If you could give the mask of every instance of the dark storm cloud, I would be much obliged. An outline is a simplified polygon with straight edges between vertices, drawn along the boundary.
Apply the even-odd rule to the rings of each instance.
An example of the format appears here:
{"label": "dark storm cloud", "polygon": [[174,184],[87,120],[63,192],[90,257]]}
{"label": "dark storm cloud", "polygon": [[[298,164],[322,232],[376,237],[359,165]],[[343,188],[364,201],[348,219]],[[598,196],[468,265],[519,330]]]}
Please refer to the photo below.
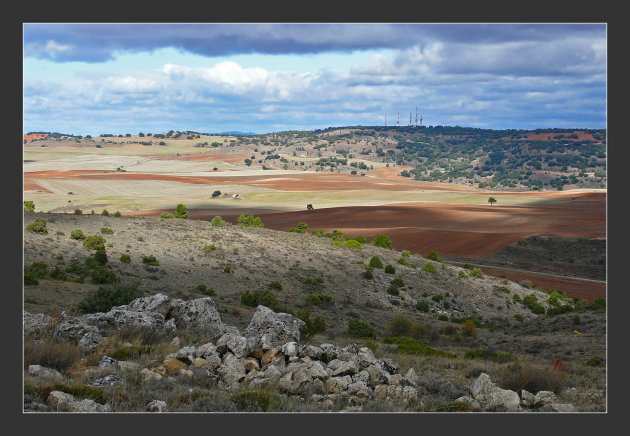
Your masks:
{"label": "dark storm cloud", "polygon": [[116,51],[129,52],[151,51],[162,48],[171,47],[199,55],[214,56],[255,53],[268,54],[298,54],[361,50],[385,48],[402,49],[435,41],[466,44],[545,41],[569,38],[604,38],[606,27],[602,24],[398,24],[372,23],[336,24],[268,24],[264,23],[246,24],[96,24],[24,24],[24,43],[26,56],[62,62],[70,61],[101,62],[111,59]]}

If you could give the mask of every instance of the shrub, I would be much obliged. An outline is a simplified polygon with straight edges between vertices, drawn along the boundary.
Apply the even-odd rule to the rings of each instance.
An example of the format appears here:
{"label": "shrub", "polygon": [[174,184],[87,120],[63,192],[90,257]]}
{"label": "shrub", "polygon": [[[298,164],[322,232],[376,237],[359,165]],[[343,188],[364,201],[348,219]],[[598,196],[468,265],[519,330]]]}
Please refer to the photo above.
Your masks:
{"label": "shrub", "polygon": [[37,279],[45,278],[48,274],[48,267],[46,263],[42,262],[35,262],[25,269],[25,274],[28,274]]}
{"label": "shrub", "polygon": [[464,358],[469,359],[479,359],[497,362],[498,363],[504,363],[516,361],[516,357],[510,353],[499,353],[495,351],[480,349],[476,349],[474,350],[467,350],[464,355]]}
{"label": "shrub", "polygon": [[293,227],[289,229],[289,232],[302,233],[306,233],[306,231],[308,227],[307,223],[306,223],[302,221],[298,223],[297,227]]}
{"label": "shrub", "polygon": [[98,290],[85,297],[77,306],[77,310],[83,314],[101,312],[108,312],[112,307],[117,306],[126,305],[138,298],[142,297],[142,292],[139,288],[139,283],[132,284],[121,284],[105,286],[100,286]]}
{"label": "shrub", "polygon": [[596,357],[591,357],[586,361],[586,365],[588,366],[597,367],[602,365],[602,360]]}
{"label": "shrub", "polygon": [[118,211],[117,211],[112,215],[115,217],[121,217],[121,213]]}
{"label": "shrub", "polygon": [[23,210],[26,212],[32,212],[35,210],[35,206],[33,201],[23,201]]}
{"label": "shrub", "polygon": [[599,310],[605,310],[606,308],[606,300],[603,298],[599,298],[595,300],[593,304],[594,309]]}
{"label": "shrub", "polygon": [[520,314],[514,314],[514,318],[518,321],[521,322],[523,322],[523,316]]}
{"label": "shrub", "polygon": [[315,230],[311,232],[311,235],[318,237],[325,237],[323,230]]}
{"label": "shrub", "polygon": [[403,279],[399,277],[396,277],[398,278],[394,278],[391,282],[391,285],[396,286],[394,287],[400,288],[405,287],[405,285]]}
{"label": "shrub", "polygon": [[513,299],[514,302],[520,302],[521,300],[520,296],[518,294],[514,294],[512,299]]}
{"label": "shrub", "polygon": [[459,277],[462,278],[468,278],[468,276],[465,271],[461,270],[459,272]]}
{"label": "shrub", "polygon": [[171,219],[175,218],[174,214],[170,212],[162,212],[160,216],[162,222],[163,221],[166,219]]}
{"label": "shrub", "polygon": [[387,293],[391,295],[395,296],[399,295],[399,288],[391,284],[387,290]]}
{"label": "shrub", "polygon": [[216,251],[216,246],[213,244],[206,244],[205,246],[204,244],[203,251],[207,253],[214,251],[215,249]]}
{"label": "shrub", "polygon": [[445,352],[429,347],[427,343],[420,339],[416,339],[404,336],[402,337],[387,337],[382,341],[387,344],[394,344],[398,345],[397,350],[398,353],[429,356],[435,356],[453,358],[458,357],[454,354]]}
{"label": "shrub", "polygon": [[104,265],[108,263],[108,258],[105,249],[101,250],[97,250],[93,256],[94,260],[97,265]]}
{"label": "shrub", "polygon": [[105,239],[100,235],[90,235],[92,236],[88,236],[84,239],[83,246],[88,249],[95,250],[104,250],[105,248]]}
{"label": "shrub", "polygon": [[197,291],[205,295],[212,296],[216,296],[216,291],[212,288],[207,288],[205,284],[201,284],[196,287],[196,291]]}
{"label": "shrub", "polygon": [[366,268],[364,274],[363,273],[364,278],[369,279],[373,279],[373,268],[369,266],[366,266]]}
{"label": "shrub", "polygon": [[117,348],[110,353],[109,356],[117,360],[125,360],[136,359],[140,356],[144,354],[149,354],[155,351],[156,347],[152,345],[130,345]]}
{"label": "shrub", "polygon": [[71,239],[78,240],[84,240],[86,237],[84,233],[80,229],[76,229],[71,231]]}
{"label": "shrub", "polygon": [[275,289],[279,291],[282,291],[283,288],[281,283],[277,281],[273,281],[267,286],[270,288]]}
{"label": "shrub", "polygon": [[428,262],[422,269],[422,271],[433,273],[437,272],[436,271],[434,264],[430,262]]}
{"label": "shrub", "polygon": [[406,261],[405,258],[402,257],[397,260],[397,262],[398,264],[412,268],[416,268],[416,265],[412,263]]}
{"label": "shrub", "polygon": [[366,244],[368,242],[366,238],[363,236],[359,236],[355,238],[357,242],[359,242],[361,244]]}
{"label": "shrub", "polygon": [[519,393],[523,389],[532,392],[537,392],[545,390],[552,391],[559,395],[565,383],[565,374],[560,371],[549,371],[541,369],[535,369],[516,362],[507,365],[503,370],[500,376],[498,384],[505,389],[509,389]]}
{"label": "shrub", "polygon": [[51,271],[50,276],[52,279],[57,280],[62,280],[64,281],[69,279],[69,278],[63,269],[62,269],[57,266]]}
{"label": "shrub", "polygon": [[326,331],[326,323],[324,318],[320,316],[313,319],[310,318],[310,310],[308,307],[302,310],[301,310],[296,313],[297,318],[301,319],[305,324],[301,329],[301,338],[308,342],[317,334],[322,333]]}
{"label": "shrub", "polygon": [[477,268],[473,268],[470,273],[470,277],[471,276],[479,278],[483,278],[483,274],[481,270],[482,269]]}
{"label": "shrub", "polygon": [[224,272],[226,273],[230,273],[231,271],[231,266],[228,265],[224,267]]}
{"label": "shrub", "polygon": [[543,306],[538,302],[536,297],[535,294],[529,294],[522,300],[522,304],[523,304],[530,309],[533,313],[540,314],[545,313],[545,310]]}
{"label": "shrub", "polygon": [[130,263],[131,261],[130,255],[128,254],[122,254],[120,258],[120,261],[126,263]]}
{"label": "shrub", "polygon": [[421,300],[419,301],[418,301],[415,307],[419,310],[423,312],[428,312],[429,310],[429,304],[427,301]]}
{"label": "shrub", "polygon": [[392,248],[392,243],[390,239],[385,235],[381,234],[381,235],[376,236],[374,240],[372,241],[372,245],[379,247],[390,249]]}
{"label": "shrub", "polygon": [[348,239],[345,243],[345,247],[351,248],[353,249],[357,249],[361,250],[362,249],[362,245],[358,242],[357,241],[352,239]]}
{"label": "shrub", "polygon": [[186,219],[188,215],[188,212],[186,206],[181,203],[177,205],[175,210],[173,214],[175,218],[182,219]]}
{"label": "shrub", "polygon": [[369,264],[369,266],[373,268],[383,268],[383,264],[379,257],[375,256],[374,256],[370,259]]}
{"label": "shrub", "polygon": [[260,217],[255,217],[251,214],[247,216],[246,217],[243,213],[237,218],[237,223],[241,225],[243,227],[264,227],[264,225],[261,220]]}
{"label": "shrub", "polygon": [[376,334],[374,328],[368,323],[356,318],[351,318],[348,323],[348,327],[347,331],[350,336],[357,338],[369,338],[376,339]]}
{"label": "shrub", "polygon": [[24,273],[24,285],[39,285],[39,281],[37,277],[32,274],[26,273]]}
{"label": "shrub", "polygon": [[101,214],[103,216],[108,216],[110,215],[108,211],[105,209],[104,209]]}
{"label": "shrub", "polygon": [[37,218],[33,223],[29,224],[26,228],[26,230],[34,232],[40,234],[47,234],[48,232],[46,226],[46,220],[45,220],[41,218]]}
{"label": "shrub", "polygon": [[154,255],[144,255],[142,261],[145,264],[156,266],[159,266],[159,262],[155,257]]}
{"label": "shrub", "polygon": [[425,335],[427,330],[427,327],[421,324],[414,322],[408,318],[402,315],[400,315],[393,318],[389,323],[386,328],[388,336],[406,336],[410,337],[419,338]]}
{"label": "shrub", "polygon": [[307,284],[314,285],[318,285],[323,283],[323,278],[321,277],[317,277],[313,279],[307,277],[305,280],[306,285]]}
{"label": "shrub", "polygon": [[24,344],[24,366],[36,364],[61,371],[65,371],[70,368],[75,364],[79,362],[83,355],[81,348],[74,344],[68,342],[46,341],[37,342],[27,341]]}
{"label": "shrub", "polygon": [[443,321],[448,321],[448,316],[444,315],[440,315],[438,318],[438,320]]}
{"label": "shrub", "polygon": [[388,274],[395,274],[395,267],[389,264],[387,264],[384,269],[384,272]]}
{"label": "shrub", "polygon": [[569,312],[573,310],[573,306],[569,304],[565,304],[567,305],[553,306],[555,307],[549,306],[546,313],[546,314],[551,316]]}
{"label": "shrub", "polygon": [[409,258],[411,254],[410,253],[408,250],[404,250],[401,252],[401,256],[404,258]]}
{"label": "shrub", "polygon": [[104,234],[112,234],[115,232],[110,228],[106,227],[102,227],[104,228],[101,228],[101,233]]}
{"label": "shrub", "polygon": [[443,296],[438,294],[439,295],[436,295],[432,296],[432,300],[436,302],[440,302],[443,298]]}
{"label": "shrub", "polygon": [[211,221],[211,225],[214,227],[224,227],[225,223],[225,221],[219,216],[215,216]]}
{"label": "shrub", "polygon": [[436,252],[432,250],[427,254],[426,258],[435,261],[439,261],[439,257]]}
{"label": "shrub", "polygon": [[475,323],[471,320],[467,320],[462,323],[461,328],[461,333],[466,336],[475,336],[476,334],[476,328]]}
{"label": "shrub", "polygon": [[108,268],[103,266],[97,266],[92,270],[91,277],[92,283],[97,284],[109,284],[118,282],[118,278],[115,273],[115,272]]}
{"label": "shrub", "polygon": [[83,213],[83,211],[82,210],[77,208],[77,209],[74,210],[74,214],[79,215]]}
{"label": "shrub", "polygon": [[229,399],[235,404],[239,411],[252,412],[265,412],[270,411],[271,406],[277,402],[277,400],[274,401],[269,393],[260,391],[250,391],[233,394]]}
{"label": "shrub", "polygon": [[212,194],[212,198],[215,198],[221,195],[221,191],[219,190],[215,190]]}
{"label": "shrub", "polygon": [[331,304],[333,303],[333,299],[331,296],[322,294],[309,294],[306,298],[305,300],[306,304],[318,305],[323,304]]}
{"label": "shrub", "polygon": [[241,295],[241,304],[252,307],[257,307],[258,305],[262,305],[270,308],[275,311],[281,308],[276,296],[269,290],[262,292],[253,292],[247,291]]}
{"label": "shrub", "polygon": [[333,240],[332,239],[331,244],[332,246],[341,247],[343,247],[343,243],[341,241]]}

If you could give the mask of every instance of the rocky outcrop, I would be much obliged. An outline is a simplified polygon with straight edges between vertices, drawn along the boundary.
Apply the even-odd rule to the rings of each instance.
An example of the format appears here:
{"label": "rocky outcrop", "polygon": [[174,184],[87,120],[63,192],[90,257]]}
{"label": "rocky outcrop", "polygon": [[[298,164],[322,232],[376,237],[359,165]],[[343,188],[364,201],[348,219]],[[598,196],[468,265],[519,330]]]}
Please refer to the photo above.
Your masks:
{"label": "rocky outcrop", "polygon": [[51,327],[53,320],[51,316],[41,313],[33,314],[27,311],[23,311],[23,318],[24,336],[37,335],[43,331]]}
{"label": "rocky outcrop", "polygon": [[147,406],[146,410],[149,412],[156,412],[160,413],[168,411],[167,404],[166,402],[159,400],[154,400],[147,404]]}
{"label": "rocky outcrop", "polygon": [[28,370],[28,374],[32,376],[44,379],[48,379],[52,381],[56,381],[58,382],[63,381],[64,377],[60,372],[54,369],[48,368],[38,365],[29,365]]}
{"label": "rocky outcrop", "polygon": [[287,313],[277,313],[265,306],[259,305],[250,322],[243,334],[247,339],[247,345],[251,351],[255,351],[259,350],[266,351],[274,347],[281,346],[289,342],[299,342],[300,336],[300,330],[305,324],[303,321]]}
{"label": "rocky outcrop", "polygon": [[212,338],[217,338],[224,334],[229,332],[238,334],[238,330],[234,327],[225,325],[221,319],[215,303],[210,297],[207,297],[188,301],[176,299],[171,301],[168,312],[167,317],[173,319],[177,328],[184,329],[199,334],[209,334]]}
{"label": "rocky outcrop", "polygon": [[470,390],[473,398],[479,402],[483,411],[506,411],[513,412],[520,410],[520,399],[517,393],[513,391],[500,388],[494,384],[486,373],[482,373],[473,383]]}
{"label": "rocky outcrop", "polygon": [[110,405],[103,405],[98,403],[93,400],[89,399],[78,400],[72,395],[59,391],[51,391],[47,399],[47,402],[58,411],[81,412],[87,413],[100,412],[110,412]]}

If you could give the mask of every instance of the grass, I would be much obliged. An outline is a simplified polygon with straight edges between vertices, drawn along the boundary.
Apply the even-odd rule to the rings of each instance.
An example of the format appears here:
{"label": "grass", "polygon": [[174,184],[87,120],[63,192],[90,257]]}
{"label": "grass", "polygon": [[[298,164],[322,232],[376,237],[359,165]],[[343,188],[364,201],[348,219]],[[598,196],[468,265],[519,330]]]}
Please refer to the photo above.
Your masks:
{"label": "grass", "polygon": [[512,362],[516,360],[516,357],[511,353],[499,353],[495,351],[483,349],[477,349],[473,350],[469,350],[464,353],[464,358],[469,359],[478,359],[502,363]]}
{"label": "grass", "polygon": [[47,340],[39,342],[31,341],[24,342],[24,363],[25,367],[37,364],[46,367],[52,368],[63,372],[69,369],[79,362],[83,356],[83,352],[77,345],[67,342],[60,342]]}
{"label": "grass", "polygon": [[400,337],[387,337],[382,341],[386,344],[394,344],[398,345],[397,349],[397,353],[410,354],[428,356],[435,356],[453,358],[457,358],[457,355],[439,350],[429,347],[427,343],[420,339],[416,339],[405,336]]}

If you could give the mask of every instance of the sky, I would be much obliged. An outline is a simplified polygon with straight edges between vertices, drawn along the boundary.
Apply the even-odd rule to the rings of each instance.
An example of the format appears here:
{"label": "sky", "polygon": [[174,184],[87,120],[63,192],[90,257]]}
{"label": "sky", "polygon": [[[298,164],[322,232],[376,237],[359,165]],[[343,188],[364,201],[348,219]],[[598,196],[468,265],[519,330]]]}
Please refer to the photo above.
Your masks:
{"label": "sky", "polygon": [[260,133],[288,130],[308,130],[351,125],[395,125],[398,116],[402,127],[409,124],[409,114],[422,116],[424,125],[444,125],[499,129],[573,128],[606,128],[606,24],[556,24],[318,23],[72,23],[24,23],[23,28],[23,131],[51,131],[79,135],[117,134],[185,130],[209,133],[232,131]]}

